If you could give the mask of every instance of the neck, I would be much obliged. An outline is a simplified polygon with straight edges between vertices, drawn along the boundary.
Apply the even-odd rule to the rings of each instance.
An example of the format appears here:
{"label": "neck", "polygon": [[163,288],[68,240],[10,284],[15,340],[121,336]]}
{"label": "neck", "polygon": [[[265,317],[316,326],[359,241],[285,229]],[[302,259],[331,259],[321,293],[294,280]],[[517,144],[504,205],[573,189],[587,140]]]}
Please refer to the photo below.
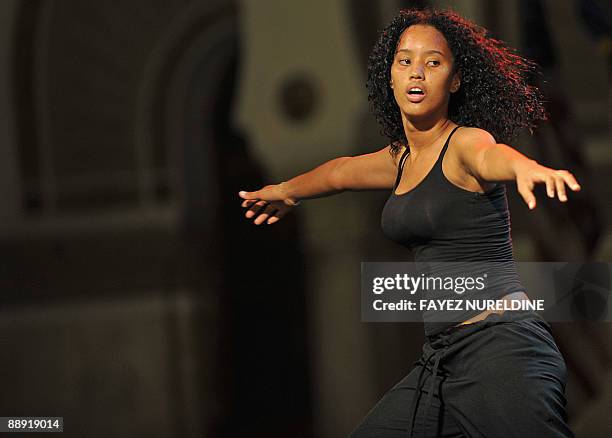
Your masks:
{"label": "neck", "polygon": [[406,119],[403,120],[405,134],[410,148],[411,155],[417,155],[422,151],[432,145],[450,126],[455,124],[447,118],[443,117],[436,120],[436,121],[427,123]]}

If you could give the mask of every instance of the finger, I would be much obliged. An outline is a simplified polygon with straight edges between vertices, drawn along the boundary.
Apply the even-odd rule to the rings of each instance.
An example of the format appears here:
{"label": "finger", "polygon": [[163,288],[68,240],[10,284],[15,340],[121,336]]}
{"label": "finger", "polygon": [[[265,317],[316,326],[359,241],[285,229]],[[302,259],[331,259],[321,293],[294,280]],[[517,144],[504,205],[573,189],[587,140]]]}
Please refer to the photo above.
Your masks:
{"label": "finger", "polygon": [[241,206],[243,207],[247,207],[253,204],[258,201],[255,199],[253,200],[246,200],[242,202]]}
{"label": "finger", "polygon": [[261,200],[253,204],[250,208],[246,213],[245,215],[247,218],[251,218],[257,214],[263,208],[267,205],[267,201]]}
{"label": "finger", "polygon": [[255,220],[254,222],[256,225],[260,225],[262,223],[266,221],[266,219],[276,211],[276,208],[270,205],[268,205],[259,215]]}
{"label": "finger", "polygon": [[549,198],[554,198],[555,194],[555,180],[556,179],[551,176],[547,176],[545,181],[547,194]]}
{"label": "finger", "polygon": [[259,191],[249,192],[243,191],[239,191],[238,193],[241,198],[246,199],[255,199],[259,197]]}
{"label": "finger", "polygon": [[260,210],[266,206],[268,201],[260,200],[251,205],[251,206],[245,215],[247,218],[251,218],[258,214]]}
{"label": "finger", "polygon": [[565,202],[567,201],[567,197],[565,187],[565,181],[562,177],[559,177],[555,178],[555,184],[557,192],[558,197],[561,202]]}
{"label": "finger", "polygon": [[277,222],[286,215],[287,211],[286,210],[284,211],[280,209],[274,213],[268,220],[267,223],[270,224]]}
{"label": "finger", "polygon": [[566,171],[562,171],[561,175],[569,187],[574,191],[580,191],[581,187],[575,178],[570,172]]}
{"label": "finger", "polygon": [[529,208],[531,210],[535,208],[536,204],[536,200],[534,195],[533,194],[532,190],[530,190],[527,186],[523,185],[523,186],[519,188],[519,192],[522,197]]}

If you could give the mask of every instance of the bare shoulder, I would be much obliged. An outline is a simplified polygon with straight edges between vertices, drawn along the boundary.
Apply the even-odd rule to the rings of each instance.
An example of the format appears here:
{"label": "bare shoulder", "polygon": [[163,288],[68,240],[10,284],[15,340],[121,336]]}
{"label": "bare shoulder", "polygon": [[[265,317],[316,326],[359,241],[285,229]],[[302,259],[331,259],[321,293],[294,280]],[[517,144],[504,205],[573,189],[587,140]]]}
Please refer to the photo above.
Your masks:
{"label": "bare shoulder", "polygon": [[388,165],[386,166],[397,164],[404,149],[404,147],[399,151],[394,151],[390,144],[386,146],[373,152],[360,155],[353,158],[367,158],[371,164],[382,165]]}
{"label": "bare shoulder", "polygon": [[472,127],[462,127],[457,130],[454,136],[455,144],[460,148],[465,150],[483,145],[496,144],[495,138],[487,131],[483,129]]}
{"label": "bare shoulder", "polygon": [[488,147],[496,144],[495,138],[487,131],[483,129],[472,127],[462,127],[456,131],[451,140],[452,146],[450,153],[452,157],[451,160],[461,163],[463,167],[472,168],[475,164],[475,160],[479,152]]}
{"label": "bare shoulder", "polygon": [[477,168],[480,152],[491,146],[496,144],[495,138],[487,131],[483,129],[472,127],[462,127],[454,133],[451,143],[453,144],[450,161],[450,166],[451,175],[455,176],[454,183],[470,191],[485,192],[492,186],[488,183],[478,178],[473,170]]}
{"label": "bare shoulder", "polygon": [[363,157],[368,157],[370,160],[372,165],[383,166],[387,166],[396,169],[403,154],[406,149],[406,147],[402,145],[399,149],[394,150],[391,145],[388,145],[383,148],[370,154],[363,155]]}
{"label": "bare shoulder", "polygon": [[332,185],[340,189],[351,190],[384,189],[392,188],[397,172],[397,163],[399,160],[399,154],[393,152],[390,144],[374,152],[348,157],[342,157],[335,169],[332,176]]}

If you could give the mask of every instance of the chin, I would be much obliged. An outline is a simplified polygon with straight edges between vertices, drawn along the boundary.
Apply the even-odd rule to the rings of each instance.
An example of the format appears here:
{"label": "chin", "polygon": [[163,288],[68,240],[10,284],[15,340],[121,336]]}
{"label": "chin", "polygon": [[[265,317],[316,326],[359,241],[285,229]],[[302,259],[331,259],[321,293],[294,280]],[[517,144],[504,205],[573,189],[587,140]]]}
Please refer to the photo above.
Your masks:
{"label": "chin", "polygon": [[418,108],[411,107],[407,108],[404,108],[403,112],[406,117],[410,119],[426,119],[435,116],[436,111],[430,108]]}
{"label": "chin", "polygon": [[438,115],[444,113],[443,108],[439,107],[432,107],[431,105],[411,104],[404,105],[402,109],[404,116],[410,119],[427,119],[434,118]]}

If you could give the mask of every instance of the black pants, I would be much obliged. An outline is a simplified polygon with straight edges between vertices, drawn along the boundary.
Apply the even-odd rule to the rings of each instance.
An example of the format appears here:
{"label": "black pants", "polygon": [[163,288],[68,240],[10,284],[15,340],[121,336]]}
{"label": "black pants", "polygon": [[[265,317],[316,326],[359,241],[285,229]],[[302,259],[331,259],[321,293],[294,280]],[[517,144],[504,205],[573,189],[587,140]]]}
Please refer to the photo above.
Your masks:
{"label": "black pants", "polygon": [[423,348],[423,354],[409,374],[383,396],[361,423],[351,434],[350,438],[425,437],[476,437],[499,438],[522,437],[574,437],[567,424],[565,391],[566,373],[565,361],[555,343],[548,323],[535,312],[507,311],[501,315],[493,314],[476,323],[454,327],[428,339]]}

